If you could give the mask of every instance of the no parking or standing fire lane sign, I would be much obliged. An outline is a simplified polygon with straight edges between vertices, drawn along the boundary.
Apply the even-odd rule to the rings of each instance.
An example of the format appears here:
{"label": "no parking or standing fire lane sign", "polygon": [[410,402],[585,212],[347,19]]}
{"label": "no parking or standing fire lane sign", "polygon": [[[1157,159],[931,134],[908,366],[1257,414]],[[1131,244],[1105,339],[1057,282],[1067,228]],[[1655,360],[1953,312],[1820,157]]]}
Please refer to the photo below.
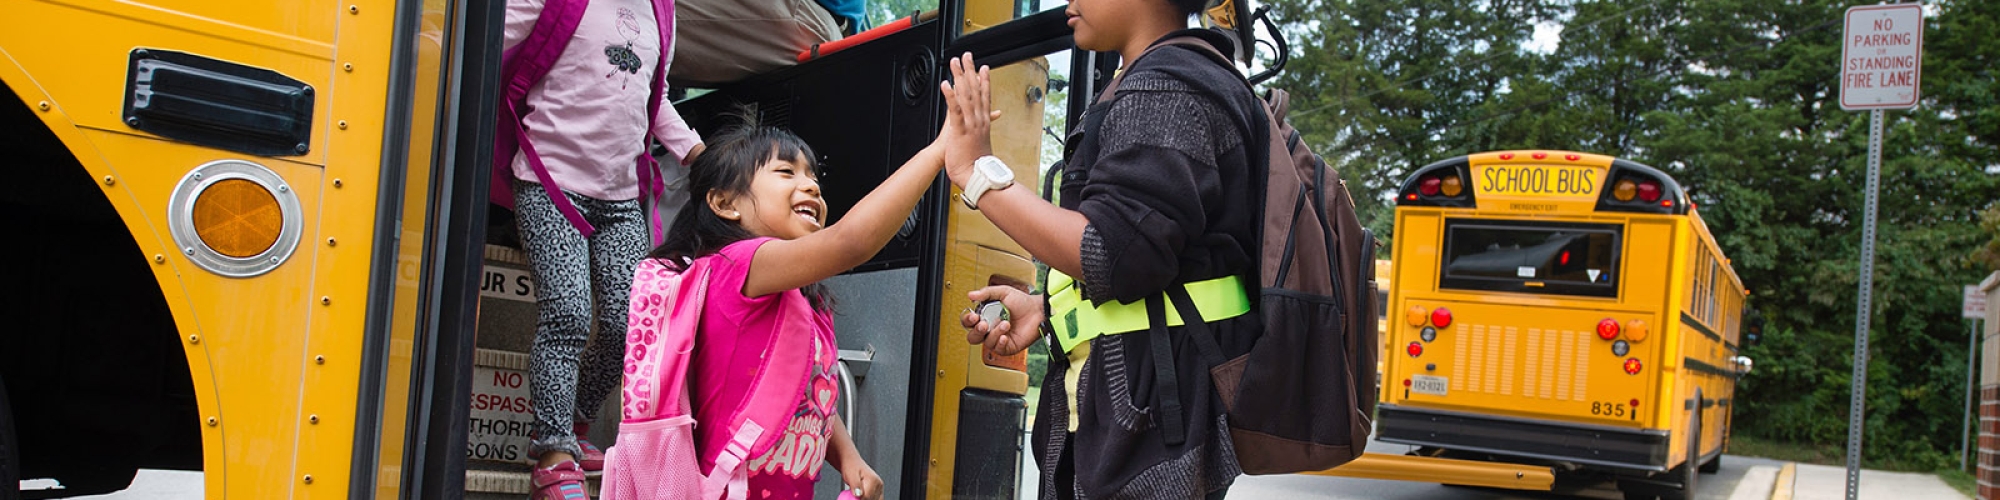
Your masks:
{"label": "no parking or standing fire lane sign", "polygon": [[1917,105],[1922,56],[1921,49],[1924,24],[1921,5],[1917,4],[1855,6],[1846,11],[1841,68],[1840,103],[1845,110],[1908,109]]}

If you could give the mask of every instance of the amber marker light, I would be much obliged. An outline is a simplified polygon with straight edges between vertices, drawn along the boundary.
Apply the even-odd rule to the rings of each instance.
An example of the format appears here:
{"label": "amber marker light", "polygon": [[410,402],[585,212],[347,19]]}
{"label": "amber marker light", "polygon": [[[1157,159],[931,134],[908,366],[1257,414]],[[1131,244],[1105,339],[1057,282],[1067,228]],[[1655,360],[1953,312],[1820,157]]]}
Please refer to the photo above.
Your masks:
{"label": "amber marker light", "polygon": [[1463,182],[1461,178],[1455,175],[1443,177],[1440,187],[1440,190],[1444,196],[1454,197],[1458,196],[1463,190]]}
{"label": "amber marker light", "polygon": [[1649,336],[1649,326],[1644,320],[1634,319],[1626,323],[1624,334],[1626,338],[1635,343],[1644,341]]}
{"label": "amber marker light", "polygon": [[1426,322],[1429,311],[1425,308],[1421,306],[1416,306],[1412,305],[1406,311],[1406,322],[1411,326],[1423,326]]}
{"label": "amber marker light", "polygon": [[277,242],[283,223],[283,216],[277,200],[272,193],[256,183],[245,179],[229,179],[217,182],[203,190],[196,198],[192,212],[193,228],[202,242],[218,253],[235,258],[249,258],[264,252]]}
{"label": "amber marker light", "polygon": [[1621,202],[1629,202],[1637,196],[1638,188],[1638,184],[1630,180],[1622,179],[1614,183],[1613,194],[1614,198]]}

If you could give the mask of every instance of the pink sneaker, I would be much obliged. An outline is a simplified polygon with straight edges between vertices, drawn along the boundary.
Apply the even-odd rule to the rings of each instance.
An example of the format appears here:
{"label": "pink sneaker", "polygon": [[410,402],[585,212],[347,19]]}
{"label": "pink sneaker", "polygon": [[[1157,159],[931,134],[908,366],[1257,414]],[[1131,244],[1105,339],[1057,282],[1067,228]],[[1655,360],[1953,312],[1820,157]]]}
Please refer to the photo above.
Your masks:
{"label": "pink sneaker", "polygon": [[531,482],[534,488],[530,500],[588,500],[585,485],[585,473],[575,461],[564,461],[547,468],[536,468],[531,473]]}
{"label": "pink sneaker", "polygon": [[583,471],[601,471],[604,467],[605,454],[600,448],[589,442],[586,438],[590,424],[582,423],[577,423],[572,427],[582,454],[577,459]]}

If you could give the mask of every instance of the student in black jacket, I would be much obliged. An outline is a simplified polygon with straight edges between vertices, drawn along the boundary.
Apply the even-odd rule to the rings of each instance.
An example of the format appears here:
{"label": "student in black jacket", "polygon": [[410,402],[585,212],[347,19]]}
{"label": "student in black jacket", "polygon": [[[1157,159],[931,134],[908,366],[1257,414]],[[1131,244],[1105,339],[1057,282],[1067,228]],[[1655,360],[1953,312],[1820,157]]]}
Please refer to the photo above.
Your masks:
{"label": "student in black jacket", "polygon": [[[1154,331],[1128,320],[1135,312],[1143,321],[1149,301],[1160,303],[1169,287],[1187,287],[1226,358],[1248,351],[1249,340],[1238,333],[1257,329],[1257,315],[1227,309],[1212,315],[1201,297],[1234,287],[1234,301],[1247,304],[1241,284],[1256,283],[1255,227],[1259,216],[1250,151],[1253,125],[1261,125],[1258,101],[1234,70],[1183,46],[1154,46],[1172,37],[1199,36],[1226,54],[1234,51],[1230,40],[1215,31],[1186,29],[1203,0],[1074,0],[1067,10],[1078,48],[1124,54],[1115,97],[1091,105],[1065,163],[1053,202],[1006,180],[1005,167],[991,157],[986,68],[973,69],[970,54],[951,61],[955,82],[944,89],[951,106],[948,120],[961,120],[960,134],[946,139],[947,173],[965,200],[1047,267],[1048,273],[1033,291],[993,286],[967,294],[975,302],[996,300],[1005,305],[1012,319],[986,323],[973,313],[962,318],[970,342],[1012,354],[1047,336],[1052,348],[1032,449],[1042,468],[1042,498],[1220,498],[1241,470],[1231,450],[1223,408],[1185,325]],[[1161,361],[1173,364],[1172,377],[1156,369]]]}

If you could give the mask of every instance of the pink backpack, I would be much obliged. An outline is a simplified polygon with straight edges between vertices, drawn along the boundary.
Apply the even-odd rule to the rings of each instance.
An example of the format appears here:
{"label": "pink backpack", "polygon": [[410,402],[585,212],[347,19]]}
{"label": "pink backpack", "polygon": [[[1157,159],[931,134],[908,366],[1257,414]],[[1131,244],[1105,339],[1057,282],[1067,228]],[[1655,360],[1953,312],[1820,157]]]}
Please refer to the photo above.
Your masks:
{"label": "pink backpack", "polygon": [[[589,0],[547,0],[533,28],[523,40],[503,53],[501,73],[502,82],[493,160],[493,179],[490,185],[490,201],[510,209],[514,208],[512,163],[517,150],[524,153],[541,186],[560,213],[587,239],[595,230],[560,190],[542,162],[521,121],[528,110],[527,93],[550,72],[577,30]],[[661,56],[655,68],[648,104],[647,125],[651,127],[667,89],[665,75],[672,52],[675,29],[674,4],[672,0],[652,0],[661,43]],[[656,203],[665,190],[665,184],[658,174],[657,161],[643,150],[634,165],[641,192],[640,199],[645,202],[655,246],[663,242],[664,223],[650,204]]]}
{"label": "pink backpack", "polygon": [[[756,335],[738,331],[698,336],[714,256],[692,260],[683,271],[673,271],[659,259],[641,259],[633,279],[622,395],[622,419],[615,445],[608,449],[601,495],[604,500],[689,499],[746,499],[748,461],[775,446],[803,398],[811,350],[810,335]],[[762,366],[729,369],[729,358],[744,349],[762,359]],[[786,332],[801,322],[811,319],[788,310]],[[697,411],[690,400],[701,400],[706,406]],[[725,376],[748,369],[751,376]]]}

